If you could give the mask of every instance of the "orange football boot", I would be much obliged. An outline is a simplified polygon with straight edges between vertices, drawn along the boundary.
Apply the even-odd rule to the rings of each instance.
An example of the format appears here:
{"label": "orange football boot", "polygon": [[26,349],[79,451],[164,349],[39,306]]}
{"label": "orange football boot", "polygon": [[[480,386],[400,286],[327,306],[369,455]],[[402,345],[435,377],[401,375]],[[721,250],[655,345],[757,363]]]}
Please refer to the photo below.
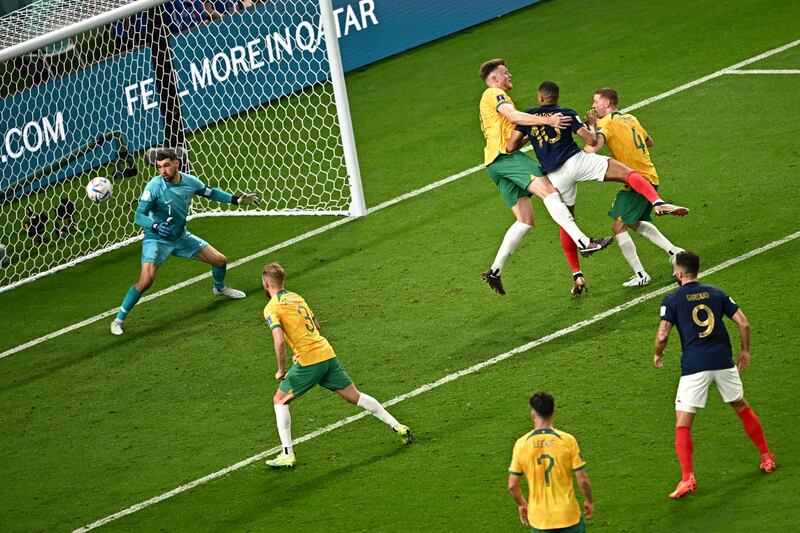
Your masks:
{"label": "orange football boot", "polygon": [[682,497],[689,493],[696,491],[697,485],[696,480],[694,474],[691,474],[688,480],[684,481],[680,481],[673,492],[669,494],[669,498],[673,499],[677,499]]}

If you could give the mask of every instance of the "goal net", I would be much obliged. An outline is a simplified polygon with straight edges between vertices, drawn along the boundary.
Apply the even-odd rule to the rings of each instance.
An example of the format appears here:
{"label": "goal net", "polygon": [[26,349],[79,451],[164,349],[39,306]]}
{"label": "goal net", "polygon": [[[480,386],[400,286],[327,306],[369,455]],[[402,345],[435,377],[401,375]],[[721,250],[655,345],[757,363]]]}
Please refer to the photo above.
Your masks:
{"label": "goal net", "polygon": [[[142,229],[134,224],[133,215],[145,184],[156,174],[151,155],[157,147],[177,148],[185,170],[209,184],[230,192],[259,191],[265,199],[259,208],[244,209],[196,198],[190,216],[317,214],[364,215],[365,211],[336,38],[338,23],[328,0],[237,0],[209,2],[174,0],[40,0],[0,20],[0,196],[0,292],[140,239]],[[93,205],[84,189],[93,177],[106,177],[114,183],[110,200]]]}

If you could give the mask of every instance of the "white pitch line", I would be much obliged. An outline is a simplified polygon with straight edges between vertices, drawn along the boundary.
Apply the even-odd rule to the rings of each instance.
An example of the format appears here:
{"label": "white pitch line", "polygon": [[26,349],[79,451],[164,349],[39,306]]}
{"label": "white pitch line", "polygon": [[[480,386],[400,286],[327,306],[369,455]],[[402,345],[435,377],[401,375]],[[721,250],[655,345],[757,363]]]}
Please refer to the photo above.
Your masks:
{"label": "white pitch line", "polygon": [[750,69],[746,70],[729,70],[724,74],[745,75],[779,75],[796,74],[800,74],[800,70],[792,69],[778,69],[774,70],[756,69]]}
{"label": "white pitch line", "polygon": [[[784,51],[800,44],[799,39],[753,57],[720,70],[714,73],[634,104],[621,110],[627,112],[640,108],[711,80],[731,71]],[[359,217],[347,217],[313,230],[231,263],[227,267],[231,269],[245,263],[264,256],[357,219]],[[1,359],[113,315],[117,312],[115,308],[12,348],[0,353]],[[371,214],[387,207],[437,188],[480,170],[484,165],[478,165],[395,198],[368,209],[366,213]],[[165,295],[197,282],[211,277],[211,273],[205,273],[141,298],[140,304]]]}
{"label": "white pitch line", "polygon": [[[649,300],[676,289],[675,285],[672,284],[650,292],[579,322],[462,370],[448,375],[384,402],[384,406],[389,407],[437,388],[443,385],[491,366],[583,328]],[[117,512],[80,528],[76,529],[73,533],[86,532],[165,500],[252,464],[270,455],[279,452],[281,447],[274,447],[215,472]],[[703,278],[789,242],[800,237],[800,230],[794,233],[712,267],[700,274],[698,278]],[[293,441],[293,445],[301,444],[368,416],[367,410],[356,414],[309,433]]]}

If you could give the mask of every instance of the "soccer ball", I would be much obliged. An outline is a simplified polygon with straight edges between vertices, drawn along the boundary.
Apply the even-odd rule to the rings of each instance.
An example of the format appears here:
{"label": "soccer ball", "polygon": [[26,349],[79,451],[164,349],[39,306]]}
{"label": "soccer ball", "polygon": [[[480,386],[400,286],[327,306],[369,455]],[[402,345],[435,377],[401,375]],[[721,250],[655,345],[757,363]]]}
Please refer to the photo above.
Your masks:
{"label": "soccer ball", "polygon": [[87,195],[93,203],[100,203],[106,201],[111,197],[113,188],[111,181],[106,178],[98,177],[90,180],[86,188]]}

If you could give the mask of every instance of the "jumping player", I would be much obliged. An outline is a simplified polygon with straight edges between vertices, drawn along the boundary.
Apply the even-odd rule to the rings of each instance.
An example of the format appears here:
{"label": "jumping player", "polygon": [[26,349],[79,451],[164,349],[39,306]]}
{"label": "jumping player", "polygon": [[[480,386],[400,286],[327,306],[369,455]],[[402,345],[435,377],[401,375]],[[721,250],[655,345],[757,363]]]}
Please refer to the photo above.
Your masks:
{"label": "jumping player", "polygon": [[[530,140],[543,171],[549,176],[551,182],[559,192],[566,206],[574,211],[577,193],[577,183],[583,181],[614,181],[624,183],[643,195],[652,204],[657,215],[670,214],[680,216],[688,215],[689,209],[664,202],[650,183],[637,172],[614,159],[580,150],[571,133],[577,134],[587,145],[594,146],[597,141],[596,131],[583,124],[575,111],[558,105],[559,87],[553,82],[546,81],[539,86],[538,93],[539,107],[528,109],[528,113],[544,117],[559,113],[572,117],[571,130],[564,132],[560,129],[547,126],[518,126],[506,146],[509,152],[516,150],[523,144],[525,136]],[[576,247],[561,234],[562,247],[573,272],[573,295],[581,294],[585,286],[585,279],[580,269]]]}
{"label": "jumping player", "polygon": [[[610,88],[597,89],[593,97],[593,106],[586,118],[586,124],[590,127],[596,123],[597,133],[597,141],[595,145],[584,145],[584,151],[595,154],[606,144],[615,158],[623,164],[637,171],[657,189],[659,184],[659,177],[651,160],[649,150],[655,143],[635,116],[618,111],[618,93]],[[665,251],[672,261],[677,253],[682,250],[667,239],[651,221],[651,204],[643,195],[633,190],[626,183],[617,194],[608,214],[613,220],[612,231],[623,255],[633,271],[633,276],[622,286],[631,287],[647,285],[651,281],[638,256],[635,245],[627,230],[632,229]]]}
{"label": "jumping player", "polygon": [[507,151],[507,143],[516,125],[548,125],[552,127],[568,126],[571,119],[559,113],[536,117],[517,110],[508,94],[512,87],[512,76],[502,59],[494,59],[481,64],[480,75],[487,87],[482,96],[480,103],[481,127],[485,137],[484,162],[488,174],[497,186],[506,205],[510,208],[516,219],[506,233],[492,265],[482,276],[492,289],[500,294],[506,294],[500,276],[506,262],[521,243],[524,236],[534,226],[534,213],[530,198],[533,193],[541,199],[553,220],[562,227],[562,233],[574,241],[573,246],[586,256],[607,247],[612,238],[594,239],[586,236],[579,228],[556,190],[534,161],[523,154]]}

